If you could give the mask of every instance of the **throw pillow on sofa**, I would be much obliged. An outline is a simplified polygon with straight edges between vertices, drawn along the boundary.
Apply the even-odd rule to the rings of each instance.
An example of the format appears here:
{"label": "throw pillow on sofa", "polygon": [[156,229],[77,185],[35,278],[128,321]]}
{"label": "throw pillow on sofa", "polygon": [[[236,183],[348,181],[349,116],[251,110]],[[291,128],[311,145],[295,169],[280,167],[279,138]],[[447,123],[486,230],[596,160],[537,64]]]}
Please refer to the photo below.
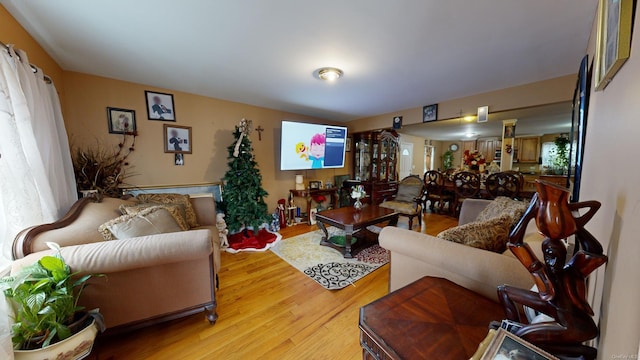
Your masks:
{"label": "throw pillow on sofa", "polygon": [[473,247],[500,253],[505,251],[511,225],[512,219],[510,215],[506,214],[486,221],[477,221],[469,223],[446,230],[438,234],[437,237],[446,240],[462,244]]}
{"label": "throw pillow on sofa", "polygon": [[99,227],[98,230],[103,236],[107,240],[123,239],[164,233],[179,232],[182,230],[174,218],[165,207],[158,206],[145,209],[134,215],[123,215],[115,219],[109,221]]}
{"label": "throw pillow on sofa", "polygon": [[195,228],[200,226],[197,222],[197,219],[195,210],[190,200],[189,195],[177,194],[140,194],[135,197],[141,203],[145,203],[168,204],[178,205],[183,207],[185,212],[185,217],[190,228]]}
{"label": "throw pillow on sofa", "polygon": [[139,213],[143,210],[147,209],[151,207],[158,206],[166,209],[172,216],[176,221],[180,227],[184,231],[189,230],[190,228],[186,221],[184,209],[180,206],[176,205],[159,205],[152,203],[145,203],[143,204],[134,205],[130,205],[122,204],[119,208],[123,215],[135,215]]}
{"label": "throw pillow on sofa", "polygon": [[520,220],[529,204],[528,202],[519,201],[506,197],[498,197],[485,207],[478,215],[475,221],[485,221],[503,216],[504,215],[509,215],[512,219],[511,226],[515,225]]}

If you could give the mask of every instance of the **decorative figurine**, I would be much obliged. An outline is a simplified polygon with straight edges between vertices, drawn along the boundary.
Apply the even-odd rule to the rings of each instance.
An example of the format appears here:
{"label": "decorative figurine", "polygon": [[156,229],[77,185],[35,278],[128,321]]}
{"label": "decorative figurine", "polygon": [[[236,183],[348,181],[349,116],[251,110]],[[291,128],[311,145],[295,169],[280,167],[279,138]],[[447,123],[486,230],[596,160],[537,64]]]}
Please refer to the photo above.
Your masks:
{"label": "decorative figurine", "polygon": [[227,236],[229,231],[226,224],[225,219],[224,221],[225,214],[219,212],[216,216],[216,227],[218,230],[220,241],[221,247],[224,248],[228,248],[229,244]]}
{"label": "decorative figurine", "polygon": [[[593,312],[586,298],[586,278],[592,272],[607,261],[601,245],[584,227],[600,207],[600,203],[595,201],[568,203],[569,190],[548,182],[536,180],[537,192],[525,213],[511,233],[508,247],[533,276],[538,292],[503,285],[498,287],[498,296],[509,320],[525,323],[523,327],[516,331],[516,335],[550,352],[569,356],[582,355],[586,359],[595,359],[597,353],[596,349],[580,344],[598,336],[598,329],[592,318]],[[539,260],[523,239],[527,225],[534,216],[540,233],[545,236],[542,246],[544,260]],[[552,317],[555,321],[527,324],[519,311],[516,304],[524,305]],[[575,234],[576,242],[573,256],[567,261],[567,250],[562,240]],[[573,215],[580,209],[587,209],[584,215],[577,217]]]}

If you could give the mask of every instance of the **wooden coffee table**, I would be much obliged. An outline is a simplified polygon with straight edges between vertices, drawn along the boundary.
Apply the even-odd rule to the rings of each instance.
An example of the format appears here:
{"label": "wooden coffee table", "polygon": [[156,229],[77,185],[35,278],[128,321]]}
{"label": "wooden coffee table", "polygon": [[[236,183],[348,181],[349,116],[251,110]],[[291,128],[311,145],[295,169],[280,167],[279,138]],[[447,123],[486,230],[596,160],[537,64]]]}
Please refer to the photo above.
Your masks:
{"label": "wooden coffee table", "polygon": [[363,359],[411,359],[466,360],[472,356],[480,343],[487,335],[490,322],[502,320],[505,316],[501,305],[445,279],[432,277],[424,277],[380,299],[361,308],[359,325],[361,332],[361,345],[363,349]]}
{"label": "wooden coffee table", "polygon": [[[367,231],[365,227],[383,222],[388,221],[390,226],[396,226],[399,214],[390,209],[383,208],[376,205],[367,205],[360,210],[356,210],[353,206],[349,206],[336,209],[322,211],[316,214],[317,225],[324,233],[320,244],[331,247],[343,253],[345,258],[351,258],[362,249],[375,243],[373,242],[366,243],[363,239],[359,239],[353,244],[351,243],[354,232],[363,229]],[[344,248],[335,244],[330,241],[326,225],[330,225],[346,231]]]}

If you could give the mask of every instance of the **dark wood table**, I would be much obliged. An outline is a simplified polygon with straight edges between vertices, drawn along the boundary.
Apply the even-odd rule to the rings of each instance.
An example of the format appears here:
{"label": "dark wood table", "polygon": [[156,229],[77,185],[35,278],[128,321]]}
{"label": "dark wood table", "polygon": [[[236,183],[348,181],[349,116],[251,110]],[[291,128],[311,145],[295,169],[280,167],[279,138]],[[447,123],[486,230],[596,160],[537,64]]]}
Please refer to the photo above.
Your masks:
{"label": "dark wood table", "polygon": [[[364,229],[368,226],[387,221],[389,221],[389,225],[394,226],[397,224],[399,214],[390,209],[383,208],[376,205],[366,205],[360,211],[351,206],[335,209],[322,211],[316,214],[317,225],[324,232],[320,245],[329,246],[343,253],[345,258],[350,258],[368,245],[376,243],[372,242],[367,243],[364,239],[358,239],[353,245],[351,242],[354,234],[357,230]],[[345,246],[343,247],[335,244],[330,241],[326,225],[334,226],[345,231]]]}
{"label": "dark wood table", "polygon": [[436,359],[440,360],[469,359],[475,352],[479,344],[487,336],[489,323],[494,320],[499,321],[506,317],[501,305],[445,279],[430,277],[423,277],[415,282],[361,308],[359,326],[361,333],[361,345],[363,349],[363,359]]}

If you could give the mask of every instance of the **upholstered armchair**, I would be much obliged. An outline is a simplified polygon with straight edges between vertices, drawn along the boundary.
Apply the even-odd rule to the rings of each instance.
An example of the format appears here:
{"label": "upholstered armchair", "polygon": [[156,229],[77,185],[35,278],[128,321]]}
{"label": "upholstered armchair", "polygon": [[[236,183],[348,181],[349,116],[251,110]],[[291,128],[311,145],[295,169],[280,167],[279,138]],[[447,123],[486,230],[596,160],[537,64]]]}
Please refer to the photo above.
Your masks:
{"label": "upholstered armchair", "polygon": [[421,211],[422,213],[422,205],[423,181],[417,175],[411,175],[401,180],[401,181],[398,185],[398,189],[397,193],[393,199],[384,201],[380,206],[391,209],[403,216],[407,216],[409,219],[409,229],[412,229],[413,225],[413,218],[417,216],[419,227],[422,223]]}

